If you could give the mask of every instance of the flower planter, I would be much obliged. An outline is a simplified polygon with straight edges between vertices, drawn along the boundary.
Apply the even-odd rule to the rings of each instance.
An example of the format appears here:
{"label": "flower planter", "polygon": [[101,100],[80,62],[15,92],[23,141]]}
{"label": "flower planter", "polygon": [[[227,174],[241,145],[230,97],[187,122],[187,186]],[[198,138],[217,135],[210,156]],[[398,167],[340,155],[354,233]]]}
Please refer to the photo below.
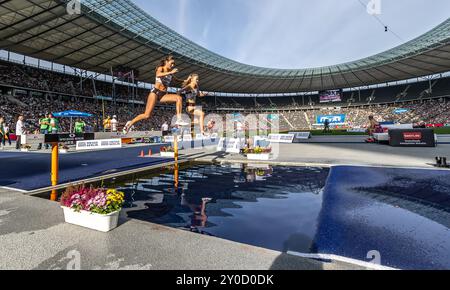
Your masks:
{"label": "flower planter", "polygon": [[160,152],[161,157],[175,158],[175,153],[173,152]]}
{"label": "flower planter", "polygon": [[247,159],[250,160],[261,160],[266,161],[271,159],[271,154],[269,153],[264,153],[262,154],[247,154]]}
{"label": "flower planter", "polygon": [[108,232],[112,230],[118,226],[118,222],[120,211],[117,211],[107,215],[102,215],[85,211],[77,212],[70,208],[62,207],[64,211],[65,222],[83,227],[84,227],[102,232]]}
{"label": "flower planter", "polygon": [[68,150],[66,149],[59,149],[59,153],[64,154],[68,153]]}
{"label": "flower planter", "polygon": [[31,150],[27,148],[23,148],[22,147],[21,152],[28,152]]}

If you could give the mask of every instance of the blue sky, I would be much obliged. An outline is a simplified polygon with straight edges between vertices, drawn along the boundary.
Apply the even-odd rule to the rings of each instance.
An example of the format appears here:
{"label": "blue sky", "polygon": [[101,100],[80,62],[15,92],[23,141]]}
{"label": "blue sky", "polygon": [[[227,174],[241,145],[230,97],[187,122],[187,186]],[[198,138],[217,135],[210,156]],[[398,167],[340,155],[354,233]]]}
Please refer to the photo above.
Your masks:
{"label": "blue sky", "polygon": [[[278,68],[302,68],[336,64],[369,56],[399,45],[403,42],[392,33],[385,33],[382,25],[372,16],[368,14],[361,2],[368,4],[369,0],[132,0],[139,6],[161,22],[193,41],[215,52],[234,60],[253,65]],[[378,18],[405,42],[424,33],[450,17],[450,0],[381,0],[381,13]]]}

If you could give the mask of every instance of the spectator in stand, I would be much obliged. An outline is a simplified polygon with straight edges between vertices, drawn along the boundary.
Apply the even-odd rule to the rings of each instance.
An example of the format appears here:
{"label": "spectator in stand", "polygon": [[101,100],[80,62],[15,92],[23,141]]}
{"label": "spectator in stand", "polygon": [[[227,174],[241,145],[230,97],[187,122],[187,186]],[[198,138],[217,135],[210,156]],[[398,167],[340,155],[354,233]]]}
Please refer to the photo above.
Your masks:
{"label": "spectator in stand", "polygon": [[[13,124],[15,120],[14,112],[23,112],[25,119],[25,126],[32,132],[39,128],[39,113],[44,112],[54,112],[74,109],[91,113],[96,116],[117,114],[120,119],[130,119],[143,111],[143,105],[121,103],[116,112],[112,102],[107,101],[101,102],[92,98],[94,86],[92,81],[84,81],[82,87],[78,84],[80,80],[79,76],[60,73],[43,69],[6,62],[0,60],[0,83],[6,87],[8,92],[4,95],[0,94],[0,115],[5,118],[6,123]],[[450,123],[450,98],[445,96],[450,95],[450,79],[444,78],[438,81],[437,86],[441,86],[439,94],[445,97],[430,99],[424,98],[420,99],[418,93],[416,99],[401,102],[385,104],[368,104],[353,102],[351,107],[347,107],[347,103],[328,105],[300,105],[300,97],[278,98],[271,98],[277,105],[281,131],[308,130],[314,129],[317,115],[325,115],[346,114],[349,128],[368,128],[367,116],[372,115],[377,116],[377,122],[390,121],[403,124],[416,124],[423,120],[427,126],[440,126]],[[266,99],[259,100],[260,104],[255,109],[253,98],[240,98],[219,97],[201,99],[205,110],[222,116],[235,113],[234,108],[245,115],[265,112],[268,108],[272,114],[273,110]],[[174,108],[160,105],[150,120],[135,125],[137,131],[159,130],[164,120],[170,120],[175,113]],[[97,95],[112,96],[112,91],[111,83],[95,80]],[[116,84],[116,94],[118,99],[130,99],[128,87]],[[40,89],[41,95],[22,95],[18,92],[8,88],[13,86],[26,88],[31,91]],[[93,125],[97,122],[96,130],[102,130],[101,125],[102,120],[94,118],[84,119],[87,125]],[[59,126],[61,131],[69,132],[70,123],[68,119],[61,119]],[[138,93],[141,101],[145,100],[150,90],[139,88]],[[393,113],[397,109],[407,109],[407,112],[399,114]],[[380,96],[380,100],[389,100],[389,96]],[[395,95],[390,99],[395,100]]]}
{"label": "spectator in stand", "polygon": [[[7,123],[5,121],[4,126],[5,138],[7,141],[8,139],[8,143],[10,147],[11,145],[10,131],[11,131]],[[5,145],[5,139],[4,141],[3,145]]]}
{"label": "spectator in stand", "polygon": [[167,121],[165,121],[161,127],[162,135],[162,136],[166,136],[169,135],[170,129],[169,131],[169,126]]}
{"label": "spectator in stand", "polygon": [[117,117],[118,116],[114,115],[111,121],[111,131],[113,132],[117,132],[118,130],[118,122]]}
{"label": "spectator in stand", "polygon": [[75,121],[74,130],[75,134],[81,134],[85,133],[85,130],[86,124],[83,120],[79,119],[77,119],[76,123]]}
{"label": "spectator in stand", "polygon": [[16,142],[16,148],[18,151],[21,147],[21,143],[22,135],[25,135],[26,131],[25,130],[24,117],[21,115],[20,115],[16,124],[16,127],[15,132],[17,137]]}
{"label": "spectator in stand", "polygon": [[[43,135],[49,134],[50,120],[51,119],[50,116],[48,116],[44,115],[39,121],[40,129],[40,134],[45,134]],[[38,145],[38,150],[41,150],[42,148],[42,143]],[[45,149],[49,149],[49,145],[47,144],[45,144]]]}
{"label": "spectator in stand", "polygon": [[107,116],[107,118],[103,120],[103,124],[104,132],[107,132],[111,130],[111,117],[109,116]]}
{"label": "spectator in stand", "polygon": [[58,119],[56,119],[51,113],[49,116],[50,121],[49,124],[49,133],[54,134],[58,134],[60,132],[60,128]]}
{"label": "spectator in stand", "polygon": [[0,117],[0,140],[2,148],[3,149],[4,149],[5,143],[6,134],[4,118]]}

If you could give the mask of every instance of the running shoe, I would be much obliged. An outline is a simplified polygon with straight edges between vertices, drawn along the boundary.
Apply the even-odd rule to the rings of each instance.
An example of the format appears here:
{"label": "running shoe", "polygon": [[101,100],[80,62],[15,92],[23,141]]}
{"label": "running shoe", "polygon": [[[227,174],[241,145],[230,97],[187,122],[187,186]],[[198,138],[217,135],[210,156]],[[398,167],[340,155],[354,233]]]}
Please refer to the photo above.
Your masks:
{"label": "running shoe", "polygon": [[131,127],[130,128],[131,121],[128,121],[123,129],[123,134],[128,134],[129,131]]}
{"label": "running shoe", "polygon": [[176,121],[175,125],[182,126],[186,126],[190,124],[180,119]]}

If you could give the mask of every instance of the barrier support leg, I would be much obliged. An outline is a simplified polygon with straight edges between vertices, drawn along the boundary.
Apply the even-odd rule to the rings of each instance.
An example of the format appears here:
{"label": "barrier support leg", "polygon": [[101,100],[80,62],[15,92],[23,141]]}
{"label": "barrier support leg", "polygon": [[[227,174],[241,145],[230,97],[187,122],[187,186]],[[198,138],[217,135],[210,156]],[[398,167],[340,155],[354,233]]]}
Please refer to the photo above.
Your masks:
{"label": "barrier support leg", "polygon": [[174,170],[174,185],[176,190],[178,190],[179,186],[179,164],[177,163],[175,163]]}
{"label": "barrier support leg", "polygon": [[178,137],[176,134],[174,137],[174,150],[175,162],[178,162],[178,156],[179,158],[178,151]]}
{"label": "barrier support leg", "polygon": [[[52,186],[54,186],[58,185],[59,169],[59,148],[58,143],[52,143],[52,147],[51,168],[51,182]],[[51,195],[51,200],[56,202],[57,198],[57,190],[53,189]]]}

